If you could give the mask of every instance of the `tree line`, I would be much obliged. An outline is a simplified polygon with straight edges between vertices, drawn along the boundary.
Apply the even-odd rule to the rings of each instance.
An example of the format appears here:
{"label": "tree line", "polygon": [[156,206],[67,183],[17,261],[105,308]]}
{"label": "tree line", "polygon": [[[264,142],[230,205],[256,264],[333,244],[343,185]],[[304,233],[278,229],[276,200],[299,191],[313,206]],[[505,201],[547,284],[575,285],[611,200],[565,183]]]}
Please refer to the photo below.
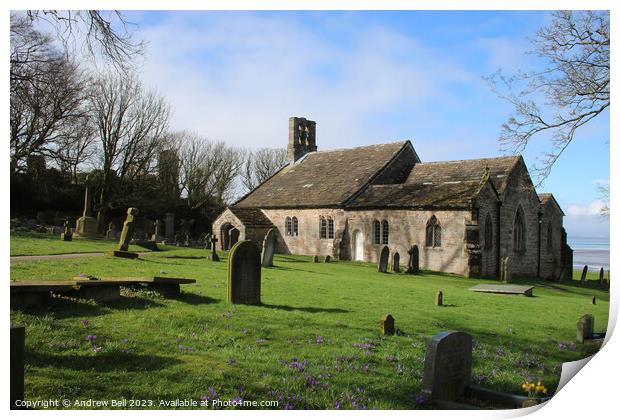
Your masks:
{"label": "tree line", "polygon": [[[170,130],[171,106],[162,95],[142,85],[134,61],[145,53],[145,44],[134,39],[122,15],[116,12],[82,11],[81,12],[46,11],[12,12],[10,19],[10,157],[12,212],[53,207],[59,210],[74,210],[82,205],[79,198],[87,172],[95,194],[95,207],[100,229],[104,230],[110,216],[121,213],[132,204],[154,214],[175,210],[190,216],[211,218],[236,197],[254,188],[286,163],[285,149],[262,149],[254,151],[231,146],[222,141],[213,141],[202,134]],[[104,62],[105,66],[87,66],[77,53],[77,48]],[[172,178],[160,176],[165,165],[172,165]],[[49,167],[42,175],[35,164],[43,159]],[[162,194],[162,190],[170,189],[172,184],[173,195]],[[168,156],[168,162],[160,162],[161,156]],[[40,28],[46,25],[54,29],[46,31]],[[59,197],[67,198],[50,206]]]}

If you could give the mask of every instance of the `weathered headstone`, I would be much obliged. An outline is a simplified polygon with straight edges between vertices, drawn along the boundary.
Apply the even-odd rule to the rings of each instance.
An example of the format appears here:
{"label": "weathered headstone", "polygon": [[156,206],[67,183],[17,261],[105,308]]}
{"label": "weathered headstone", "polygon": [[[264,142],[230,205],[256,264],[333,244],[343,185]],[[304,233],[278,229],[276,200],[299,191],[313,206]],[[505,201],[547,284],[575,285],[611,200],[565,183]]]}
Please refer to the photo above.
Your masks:
{"label": "weathered headstone", "polygon": [[204,247],[204,249],[209,249],[211,246],[211,241],[213,236],[211,233],[207,233],[204,237],[203,239],[205,244]]}
{"label": "weathered headstone", "polygon": [[261,278],[261,259],[259,247],[254,242],[248,241],[240,241],[234,245],[230,251],[228,262],[228,302],[236,304],[260,304]]}
{"label": "weathered headstone", "polygon": [[97,219],[92,216],[92,208],[90,186],[90,175],[86,176],[85,185],[84,208],[82,217],[79,218],[76,223],[76,236],[83,237],[94,238],[98,236],[97,229]]}
{"label": "weathered headstone", "polygon": [[262,267],[273,267],[273,259],[275,250],[276,238],[276,233],[275,229],[269,229],[263,241],[262,247],[261,262]]}
{"label": "weathered headstone", "polygon": [[154,231],[154,232],[152,236],[151,235],[151,240],[157,242],[161,242],[164,238],[162,234],[162,230],[163,226],[162,222],[158,219],[153,223]]}
{"label": "weathered headstone", "polygon": [[394,326],[395,321],[392,315],[388,314],[382,318],[382,319],[380,323],[381,331],[382,335],[393,335],[395,332],[395,324]]}
{"label": "weathered headstone", "polygon": [[456,401],[470,384],[472,363],[472,339],[469,334],[462,332],[442,332],[432,337],[427,349],[424,364],[424,371],[422,385],[422,394],[433,400],[439,400]]}
{"label": "weathered headstone", "polygon": [[605,274],[604,272],[604,268],[601,268],[599,274],[599,284],[600,286],[604,286],[605,279],[604,278]]}
{"label": "weathered headstone", "polygon": [[24,401],[24,374],[25,352],[25,326],[11,326],[10,331],[10,392],[11,408],[16,407],[16,401]]}
{"label": "weathered headstone", "polygon": [[189,231],[186,230],[184,234],[185,237],[184,244],[185,247],[189,247],[190,246],[190,242],[191,240]]}
{"label": "weathered headstone", "polygon": [[137,258],[139,254],[127,251],[128,249],[133,235],[134,227],[134,219],[138,212],[137,208],[130,207],[127,211],[127,216],[122,228],[121,236],[119,242],[119,249],[113,251],[109,255],[126,258]]}
{"label": "weathered headstone", "polygon": [[387,272],[388,263],[389,257],[389,249],[387,246],[383,246],[380,252],[378,262],[378,271],[383,273]]}
{"label": "weathered headstone", "polygon": [[112,222],[110,222],[108,228],[108,229],[106,232],[106,239],[111,240],[115,240],[117,236],[117,233],[115,224]]}
{"label": "weathered headstone", "polygon": [[326,255],[324,258],[324,263],[329,263],[333,260],[332,259],[330,255]]}
{"label": "weathered headstone", "polygon": [[214,234],[211,239],[211,253],[208,257],[208,260],[218,262],[216,261],[220,261],[219,257],[216,251],[216,245],[218,241],[217,237]]}
{"label": "weathered headstone", "polygon": [[175,214],[173,213],[166,213],[165,228],[165,233],[166,241],[172,244],[175,240],[174,224]]}
{"label": "weathered headstone", "polygon": [[64,231],[60,235],[62,240],[65,241],[72,241],[72,233],[70,225],[69,218],[66,218],[63,225],[64,227]]}
{"label": "weathered headstone", "polygon": [[592,301],[591,301],[593,305],[596,305],[596,296],[593,296],[592,299]]}
{"label": "weathered headstone", "polygon": [[408,252],[409,258],[407,269],[407,273],[412,274],[417,274],[419,271],[419,250],[417,245],[413,245],[409,250]]}
{"label": "weathered headstone", "polygon": [[400,271],[400,256],[398,252],[395,252],[393,256],[392,263],[392,271],[396,273],[399,273]]}
{"label": "weathered headstone", "polygon": [[586,282],[586,280],[588,269],[588,265],[585,265],[582,271],[581,277],[580,281],[583,286]]}
{"label": "weathered headstone", "polygon": [[317,255],[316,254],[313,258],[313,262],[316,263],[320,262],[319,261],[319,256]]}
{"label": "weathered headstone", "polygon": [[586,314],[579,319],[577,323],[577,331],[576,336],[577,342],[582,343],[593,336],[594,322],[594,317],[590,314]]}
{"label": "weathered headstone", "polygon": [[512,262],[510,257],[507,256],[501,259],[501,281],[505,283],[510,283],[512,279]]}
{"label": "weathered headstone", "polygon": [[436,297],[436,305],[439,306],[443,306],[443,293],[442,291],[438,291]]}

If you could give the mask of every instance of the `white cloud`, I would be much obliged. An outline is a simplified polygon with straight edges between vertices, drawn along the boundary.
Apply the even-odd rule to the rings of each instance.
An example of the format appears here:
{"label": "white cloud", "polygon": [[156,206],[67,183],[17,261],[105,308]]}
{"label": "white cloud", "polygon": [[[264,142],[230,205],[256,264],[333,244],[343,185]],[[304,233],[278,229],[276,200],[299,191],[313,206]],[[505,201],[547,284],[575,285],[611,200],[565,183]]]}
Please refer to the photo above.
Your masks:
{"label": "white cloud", "polygon": [[593,200],[590,204],[586,205],[570,205],[566,212],[567,216],[587,216],[600,215],[601,211],[605,204],[602,200]]}

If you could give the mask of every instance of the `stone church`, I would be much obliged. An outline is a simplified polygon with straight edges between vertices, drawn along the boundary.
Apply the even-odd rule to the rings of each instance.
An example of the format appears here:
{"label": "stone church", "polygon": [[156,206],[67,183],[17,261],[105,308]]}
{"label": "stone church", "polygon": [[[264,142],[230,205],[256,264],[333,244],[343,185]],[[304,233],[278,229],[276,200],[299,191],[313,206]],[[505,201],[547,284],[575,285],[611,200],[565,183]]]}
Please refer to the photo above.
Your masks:
{"label": "stone church", "polygon": [[329,256],[342,260],[376,262],[382,246],[388,246],[391,254],[398,252],[403,262],[414,245],[418,247],[420,268],[472,277],[498,277],[502,258],[510,256],[512,275],[555,279],[573,272],[562,267],[572,268],[572,252],[566,243],[566,234],[563,228],[563,212],[552,194],[537,193],[521,155],[514,156],[454,161],[422,162],[409,140],[345,149],[318,151],[316,140],[316,122],[292,116],[289,120],[288,164],[225,210],[213,223],[213,231],[220,239],[221,249],[228,249],[239,240],[252,240],[260,246],[268,230],[274,227],[277,232],[276,253]]}

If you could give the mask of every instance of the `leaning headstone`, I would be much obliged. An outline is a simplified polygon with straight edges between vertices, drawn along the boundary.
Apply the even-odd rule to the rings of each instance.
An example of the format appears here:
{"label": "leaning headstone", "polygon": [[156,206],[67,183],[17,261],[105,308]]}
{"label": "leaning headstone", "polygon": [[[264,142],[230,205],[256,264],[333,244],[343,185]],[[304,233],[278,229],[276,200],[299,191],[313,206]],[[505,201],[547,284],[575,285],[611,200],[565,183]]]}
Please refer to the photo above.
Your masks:
{"label": "leaning headstone", "polygon": [[582,271],[581,277],[580,281],[583,286],[586,282],[586,280],[588,269],[588,265],[585,265]]}
{"label": "leaning headstone", "polygon": [[417,245],[414,245],[408,250],[409,260],[407,268],[407,273],[410,274],[417,274],[419,271],[419,250]]}
{"label": "leaning headstone", "polygon": [[392,271],[396,273],[399,273],[400,271],[400,256],[398,252],[395,252],[393,256],[392,263]]}
{"label": "leaning headstone", "polygon": [[381,331],[382,335],[394,335],[395,331],[395,321],[392,315],[388,314],[382,318],[382,319],[380,323]]}
{"label": "leaning headstone", "polygon": [[115,224],[112,222],[110,222],[108,228],[108,229],[106,232],[106,239],[111,240],[115,240],[117,236],[117,233]]}
{"label": "leaning headstone", "polygon": [[579,319],[577,323],[577,331],[576,336],[577,342],[582,343],[593,336],[594,318],[592,314],[586,314]]}
{"label": "leaning headstone", "polygon": [[117,257],[130,258],[138,258],[138,253],[129,252],[128,250],[133,234],[135,221],[133,220],[138,213],[138,209],[132,207],[128,208],[126,221],[124,222],[119,243],[119,249],[113,251],[109,254]]}
{"label": "leaning headstone", "polygon": [[387,246],[383,246],[380,252],[379,256],[378,267],[378,271],[383,273],[387,272],[387,269],[389,257],[389,249]]}
{"label": "leaning headstone", "polygon": [[72,241],[72,232],[70,226],[69,218],[66,218],[64,222],[64,232],[60,235],[62,240],[65,241]]}
{"label": "leaning headstone", "polygon": [[436,297],[436,306],[443,306],[443,293],[442,291],[438,291]]}
{"label": "leaning headstone", "polygon": [[470,385],[472,364],[472,339],[469,334],[462,332],[442,332],[432,337],[427,349],[424,364],[424,369],[422,385],[422,394],[432,400],[439,400],[454,401],[461,397],[465,390]]}
{"label": "leaning headstone", "polygon": [[330,255],[326,255],[324,258],[324,263],[329,263],[333,260],[332,259]]}
{"label": "leaning headstone", "polygon": [[255,243],[250,241],[240,241],[234,245],[230,252],[228,262],[228,302],[236,304],[260,304],[261,274],[261,260],[260,251]]}
{"label": "leaning headstone", "polygon": [[214,234],[211,239],[211,253],[208,257],[208,260],[218,262],[216,261],[220,261],[219,257],[216,251],[216,245],[218,241],[217,237]]}
{"label": "leaning headstone", "polygon": [[599,274],[599,284],[600,286],[604,286],[605,279],[604,278],[605,275],[604,270],[605,269],[601,268]]}
{"label": "leaning headstone", "polygon": [[316,254],[313,258],[313,262],[316,263],[320,262],[319,261],[319,256],[317,255]]}
{"label": "leaning headstone", "polygon": [[25,326],[11,326],[10,331],[10,392],[11,408],[16,408],[16,401],[24,401],[24,374],[25,352]]}
{"label": "leaning headstone", "polygon": [[261,262],[262,267],[273,267],[273,260],[275,249],[276,237],[276,233],[275,229],[269,229],[263,241],[262,247]]}

